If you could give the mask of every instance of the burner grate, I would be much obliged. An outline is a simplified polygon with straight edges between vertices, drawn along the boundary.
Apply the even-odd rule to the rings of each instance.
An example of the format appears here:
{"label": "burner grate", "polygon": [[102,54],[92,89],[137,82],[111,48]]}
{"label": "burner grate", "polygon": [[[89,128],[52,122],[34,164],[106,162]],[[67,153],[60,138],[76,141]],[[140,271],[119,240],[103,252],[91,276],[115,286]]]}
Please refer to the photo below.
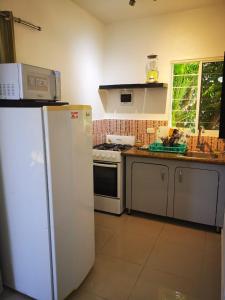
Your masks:
{"label": "burner grate", "polygon": [[131,145],[123,144],[106,143],[102,143],[104,144],[100,144],[93,147],[94,149],[99,150],[103,150],[120,151],[124,151],[129,149],[133,147]]}

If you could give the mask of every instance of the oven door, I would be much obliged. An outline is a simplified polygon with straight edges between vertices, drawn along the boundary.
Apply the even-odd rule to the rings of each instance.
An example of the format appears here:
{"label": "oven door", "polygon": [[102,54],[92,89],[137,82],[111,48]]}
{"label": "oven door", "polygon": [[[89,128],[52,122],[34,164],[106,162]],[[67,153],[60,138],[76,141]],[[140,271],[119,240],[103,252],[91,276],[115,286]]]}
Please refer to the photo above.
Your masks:
{"label": "oven door", "polygon": [[110,163],[98,162],[94,162],[94,193],[97,195],[104,196],[112,198],[120,198],[120,183],[119,185],[120,179],[120,163]]}

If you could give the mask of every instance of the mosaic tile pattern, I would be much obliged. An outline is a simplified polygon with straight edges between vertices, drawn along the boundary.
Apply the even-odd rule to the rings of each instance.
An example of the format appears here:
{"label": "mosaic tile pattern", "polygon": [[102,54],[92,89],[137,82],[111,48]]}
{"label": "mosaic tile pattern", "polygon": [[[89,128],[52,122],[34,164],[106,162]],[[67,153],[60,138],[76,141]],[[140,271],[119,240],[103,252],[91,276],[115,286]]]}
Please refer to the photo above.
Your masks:
{"label": "mosaic tile pattern", "polygon": [[167,121],[163,121],[141,120],[117,120],[106,119],[100,120],[93,121],[93,145],[104,143],[106,139],[106,134],[125,135],[135,135],[136,139],[141,141],[141,143],[146,144],[152,143],[155,139],[155,134],[147,134],[146,131],[147,128],[156,128],[160,126],[167,126]]}
{"label": "mosaic tile pattern", "polygon": [[[149,144],[155,141],[156,137],[154,133],[152,134],[146,134],[147,128],[156,128],[160,126],[168,126],[168,121],[146,120],[132,120],[106,119],[101,120],[97,120],[93,121],[93,145],[104,143],[106,140],[106,134],[125,135],[134,135],[141,143],[142,144]],[[205,147],[205,151],[210,151],[210,147],[213,151],[224,152],[225,150],[225,144],[224,140],[213,137],[204,136],[201,140],[208,144],[208,147]],[[188,146],[189,150],[194,151],[198,149],[196,147],[197,143],[197,136],[191,136],[188,141]]]}

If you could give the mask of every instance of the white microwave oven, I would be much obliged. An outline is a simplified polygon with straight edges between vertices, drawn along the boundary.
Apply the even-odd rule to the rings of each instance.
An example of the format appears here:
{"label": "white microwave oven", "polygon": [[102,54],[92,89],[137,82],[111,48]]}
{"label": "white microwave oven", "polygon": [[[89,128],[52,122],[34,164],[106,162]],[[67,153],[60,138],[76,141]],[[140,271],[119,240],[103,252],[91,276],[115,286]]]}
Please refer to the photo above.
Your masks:
{"label": "white microwave oven", "polygon": [[61,86],[60,73],[61,72],[25,64],[11,63],[4,64],[0,64],[0,100],[48,100],[56,101],[61,99]]}

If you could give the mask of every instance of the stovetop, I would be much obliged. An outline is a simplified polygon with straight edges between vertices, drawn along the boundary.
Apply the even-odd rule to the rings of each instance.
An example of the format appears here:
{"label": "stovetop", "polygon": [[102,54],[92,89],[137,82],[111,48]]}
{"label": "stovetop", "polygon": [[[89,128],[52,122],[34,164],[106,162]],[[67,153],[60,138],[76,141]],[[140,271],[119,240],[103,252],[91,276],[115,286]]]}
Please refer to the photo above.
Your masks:
{"label": "stovetop", "polygon": [[106,142],[107,143],[99,144],[93,147],[93,160],[95,161],[110,162],[121,162],[122,160],[121,152],[122,152],[129,149],[133,147],[135,140],[135,136],[127,136],[111,135],[107,135],[106,138]]}
{"label": "stovetop", "polygon": [[108,143],[102,143],[104,144],[99,144],[94,146],[93,149],[100,150],[106,150],[115,151],[119,151],[121,152],[129,149],[133,147],[130,145],[124,144]]}

